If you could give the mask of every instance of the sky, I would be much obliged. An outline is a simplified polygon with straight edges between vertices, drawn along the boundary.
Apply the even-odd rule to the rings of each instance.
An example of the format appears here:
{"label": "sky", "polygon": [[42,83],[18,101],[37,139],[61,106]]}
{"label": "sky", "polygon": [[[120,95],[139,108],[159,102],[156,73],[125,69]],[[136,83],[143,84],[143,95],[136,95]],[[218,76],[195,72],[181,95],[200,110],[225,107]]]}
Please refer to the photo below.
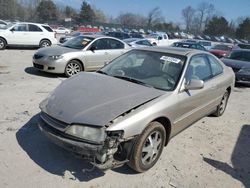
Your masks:
{"label": "sky", "polygon": [[[190,5],[195,8],[202,2],[206,2],[214,4],[216,10],[218,11],[219,15],[223,16],[230,21],[235,20],[239,17],[243,17],[248,16],[250,17],[250,0],[87,0],[91,5],[98,9],[101,9],[106,14],[110,16],[116,17],[118,15],[122,12],[130,12],[145,15],[151,10],[156,7],[160,8],[167,22],[173,21],[174,22],[181,23],[182,21],[181,10]],[[64,5],[69,5],[75,8],[80,9],[81,4],[83,0],[56,0],[63,2]]]}

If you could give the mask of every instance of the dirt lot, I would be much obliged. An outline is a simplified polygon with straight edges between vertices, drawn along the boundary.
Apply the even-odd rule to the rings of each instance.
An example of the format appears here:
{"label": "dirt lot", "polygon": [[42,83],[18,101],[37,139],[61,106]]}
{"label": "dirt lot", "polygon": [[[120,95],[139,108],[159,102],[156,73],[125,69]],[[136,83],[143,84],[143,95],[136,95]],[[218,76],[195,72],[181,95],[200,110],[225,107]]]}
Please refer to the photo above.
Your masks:
{"label": "dirt lot", "polygon": [[38,104],[66,77],[42,73],[37,71],[32,68],[32,56],[35,50],[10,50],[0,51],[0,187],[93,187],[170,187],[206,187],[219,188],[250,187],[250,87],[239,87],[235,88],[230,98],[228,107],[224,115],[219,118],[208,117],[203,119],[174,138],[164,150],[160,159],[154,168],[143,174],[136,174],[126,166],[104,172],[97,169],[89,172],[86,169],[92,168],[90,164],[82,160],[76,158],[72,155],[48,141],[40,132],[36,124],[37,115],[39,112]]}

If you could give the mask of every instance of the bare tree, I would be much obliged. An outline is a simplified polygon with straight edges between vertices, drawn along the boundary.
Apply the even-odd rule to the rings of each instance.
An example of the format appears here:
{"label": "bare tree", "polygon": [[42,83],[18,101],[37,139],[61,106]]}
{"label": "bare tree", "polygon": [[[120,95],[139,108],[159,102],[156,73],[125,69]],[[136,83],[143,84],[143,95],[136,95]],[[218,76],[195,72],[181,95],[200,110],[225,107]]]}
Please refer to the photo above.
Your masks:
{"label": "bare tree", "polygon": [[147,25],[149,28],[155,25],[156,24],[160,23],[165,21],[161,11],[159,8],[160,7],[155,7],[155,8],[151,10],[148,14],[147,19]]}
{"label": "bare tree", "polygon": [[194,9],[190,6],[187,7],[182,10],[182,16],[184,20],[186,27],[186,31],[190,32],[192,29],[192,24],[194,20],[195,13],[195,9]]}
{"label": "bare tree", "polygon": [[204,29],[205,27],[214,15],[215,10],[214,5],[206,2],[202,2],[202,3],[198,5],[197,11],[197,15],[199,18],[199,32],[201,33]]}
{"label": "bare tree", "polygon": [[147,19],[141,15],[131,13],[127,12],[129,13],[122,13],[118,16],[116,20],[117,20],[117,24],[118,23],[125,26],[145,26],[146,21]]}

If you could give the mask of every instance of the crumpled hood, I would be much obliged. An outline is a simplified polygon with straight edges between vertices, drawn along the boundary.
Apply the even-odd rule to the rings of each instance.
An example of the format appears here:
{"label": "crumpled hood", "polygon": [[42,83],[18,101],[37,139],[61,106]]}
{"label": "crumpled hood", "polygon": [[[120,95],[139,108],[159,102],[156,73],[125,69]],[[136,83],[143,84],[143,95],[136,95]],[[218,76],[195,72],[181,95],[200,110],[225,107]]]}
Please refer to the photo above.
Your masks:
{"label": "crumpled hood", "polygon": [[37,54],[45,56],[60,55],[71,52],[75,52],[79,51],[78,49],[74,49],[61,46],[53,46],[51,47],[41,48],[35,53]]}
{"label": "crumpled hood", "polygon": [[106,125],[112,120],[131,109],[149,101],[166,93],[166,92],[152,88],[147,87],[109,76],[96,73],[81,73],[66,80],[54,90],[52,94],[39,105],[42,111],[59,120],[69,124],[76,123],[100,126]]}

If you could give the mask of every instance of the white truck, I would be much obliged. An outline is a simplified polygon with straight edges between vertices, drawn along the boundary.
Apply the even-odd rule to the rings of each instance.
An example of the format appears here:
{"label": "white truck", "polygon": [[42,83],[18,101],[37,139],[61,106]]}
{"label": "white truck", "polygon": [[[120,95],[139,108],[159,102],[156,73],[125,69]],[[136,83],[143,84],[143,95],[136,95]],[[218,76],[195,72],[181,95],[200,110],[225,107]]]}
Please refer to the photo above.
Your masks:
{"label": "white truck", "polygon": [[157,33],[153,33],[145,37],[151,42],[152,45],[157,46],[169,46],[175,42],[177,42],[181,40],[179,39],[169,39],[168,35],[166,33],[162,33],[158,32]]}

